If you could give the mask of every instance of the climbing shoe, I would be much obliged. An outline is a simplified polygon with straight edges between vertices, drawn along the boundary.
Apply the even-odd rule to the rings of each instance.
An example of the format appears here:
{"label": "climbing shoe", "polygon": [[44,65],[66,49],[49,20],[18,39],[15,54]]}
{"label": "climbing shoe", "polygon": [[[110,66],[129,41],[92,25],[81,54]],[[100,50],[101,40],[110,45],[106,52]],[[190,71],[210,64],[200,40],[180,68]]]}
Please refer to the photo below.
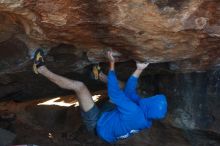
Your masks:
{"label": "climbing shoe", "polygon": [[92,69],[92,74],[91,75],[92,79],[98,80],[99,78],[99,74],[101,71],[101,67],[97,64],[93,66]]}
{"label": "climbing shoe", "polygon": [[35,74],[39,74],[38,73],[37,69],[40,67],[45,65],[44,56],[45,58],[43,49],[40,48],[38,49],[34,52],[34,59],[33,70]]}

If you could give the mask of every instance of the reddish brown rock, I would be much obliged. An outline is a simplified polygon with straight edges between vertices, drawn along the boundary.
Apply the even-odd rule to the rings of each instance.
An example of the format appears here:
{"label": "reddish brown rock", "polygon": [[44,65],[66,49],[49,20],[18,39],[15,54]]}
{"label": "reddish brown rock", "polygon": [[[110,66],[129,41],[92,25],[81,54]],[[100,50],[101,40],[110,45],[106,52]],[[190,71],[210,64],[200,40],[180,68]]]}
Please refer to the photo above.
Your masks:
{"label": "reddish brown rock", "polygon": [[[220,0],[115,0],[0,0],[0,101],[12,99],[19,101],[26,99],[32,99],[74,94],[70,91],[62,90],[41,76],[34,75],[31,70],[32,64],[29,56],[34,47],[24,45],[24,38],[17,36],[27,36],[37,42],[46,49],[48,54],[46,59],[48,68],[57,73],[72,79],[83,80],[91,91],[103,89],[105,85],[91,81],[86,73],[90,69],[86,68],[89,64],[106,61],[104,55],[106,48],[112,48],[121,62],[131,59],[155,63],[146,70],[145,75],[140,81],[140,90],[143,94],[163,92],[167,95],[169,104],[168,115],[165,121],[157,123],[149,132],[145,131],[122,143],[134,145],[184,145],[219,145],[219,120],[219,100],[220,90],[219,70],[215,69],[205,73],[178,74],[170,71],[190,72],[194,70],[198,72],[220,67]],[[67,142],[67,131],[74,130],[73,139],[69,141],[78,144],[103,144],[87,135],[80,129],[79,112],[70,107],[70,110],[55,107],[45,108],[33,106],[34,101],[24,102],[25,103],[11,102],[5,102],[0,105],[0,110],[16,113],[18,117],[14,124],[17,136],[16,143],[25,143],[60,144],[60,136],[64,132],[64,141]],[[119,77],[127,78],[134,68],[134,62],[128,62],[124,64],[117,64]],[[49,139],[48,135],[54,127],[58,128],[52,134],[55,139]],[[61,142],[61,145],[68,145]]]}
{"label": "reddish brown rock", "polygon": [[[171,69],[186,71],[191,71],[202,70],[218,66],[219,62],[219,57],[220,21],[220,2],[217,0],[186,0],[182,1],[166,0],[167,1],[159,0],[109,0],[105,1],[99,0],[32,0],[3,0],[0,4],[1,17],[5,17],[5,21],[1,21],[1,25],[4,25],[3,30],[9,32],[5,35],[5,39],[17,32],[14,29],[22,31],[33,39],[53,42],[57,44],[64,43],[74,45],[77,49],[90,54],[89,58],[93,62],[103,61],[103,50],[109,47],[119,52],[123,58],[148,61],[153,63],[164,62],[171,62]],[[9,25],[13,25],[9,30]]]}

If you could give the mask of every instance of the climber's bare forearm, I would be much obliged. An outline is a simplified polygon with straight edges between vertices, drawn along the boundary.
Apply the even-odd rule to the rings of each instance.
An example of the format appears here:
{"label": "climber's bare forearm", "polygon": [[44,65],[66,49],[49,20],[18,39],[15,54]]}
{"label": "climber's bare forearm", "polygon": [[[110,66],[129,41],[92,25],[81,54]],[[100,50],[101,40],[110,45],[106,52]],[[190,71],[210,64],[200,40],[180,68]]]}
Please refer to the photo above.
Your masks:
{"label": "climber's bare forearm", "polygon": [[136,69],[132,75],[137,78],[139,78],[139,77],[143,71],[143,69]]}
{"label": "climber's bare forearm", "polygon": [[111,62],[109,63],[110,69],[110,71],[114,71],[115,69],[115,62]]}
{"label": "climber's bare forearm", "polygon": [[148,62],[142,62],[144,63],[136,62],[136,65],[137,67],[134,73],[133,74],[134,77],[139,78],[139,77],[143,71],[149,64]]}
{"label": "climber's bare forearm", "polygon": [[115,69],[115,58],[113,56],[113,52],[112,51],[108,51],[107,53],[107,57],[109,61],[109,67],[110,71],[114,71]]}
{"label": "climber's bare forearm", "polygon": [[[115,58],[114,58],[112,53],[114,53],[112,51],[108,51],[107,53],[107,57],[109,61],[109,69],[110,71],[114,71],[115,69]],[[125,85],[122,81],[117,81],[119,82],[119,86],[122,90],[123,89]],[[107,76],[105,80],[103,80],[106,84],[108,81],[107,80]]]}

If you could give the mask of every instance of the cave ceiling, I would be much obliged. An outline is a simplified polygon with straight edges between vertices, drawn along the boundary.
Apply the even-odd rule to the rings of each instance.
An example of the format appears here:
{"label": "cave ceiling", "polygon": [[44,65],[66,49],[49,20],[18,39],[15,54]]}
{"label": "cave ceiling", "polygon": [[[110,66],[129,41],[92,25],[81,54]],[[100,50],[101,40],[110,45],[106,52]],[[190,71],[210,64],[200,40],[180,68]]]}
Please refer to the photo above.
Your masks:
{"label": "cave ceiling", "polygon": [[29,60],[28,53],[30,54],[32,48],[28,48],[20,40],[16,38],[17,34],[25,35],[34,40],[39,42],[49,53],[51,48],[62,49],[59,45],[65,44],[73,47],[63,51],[67,54],[73,54],[78,57],[86,54],[90,63],[105,62],[104,53],[107,48],[112,48],[116,53],[120,61],[131,60],[148,61],[152,63],[168,63],[169,70],[188,71],[202,71],[220,66],[220,0],[184,0],[180,1],[170,0],[78,0],[1,0],[0,5],[0,72],[11,71],[23,69]]}

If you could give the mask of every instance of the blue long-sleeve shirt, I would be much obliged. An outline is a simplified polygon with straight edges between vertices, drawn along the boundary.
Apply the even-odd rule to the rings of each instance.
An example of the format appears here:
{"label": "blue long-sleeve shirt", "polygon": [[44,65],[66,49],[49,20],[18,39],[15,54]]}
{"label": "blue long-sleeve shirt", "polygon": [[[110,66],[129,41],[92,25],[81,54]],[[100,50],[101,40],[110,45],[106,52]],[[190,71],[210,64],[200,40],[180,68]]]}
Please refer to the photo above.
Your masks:
{"label": "blue long-sleeve shirt", "polygon": [[108,93],[109,97],[114,104],[117,105],[115,109],[109,112],[104,112],[98,121],[97,124],[96,128],[98,136],[110,143],[114,143],[116,141],[120,139],[123,139],[128,137],[135,133],[136,133],[143,129],[151,127],[152,123],[151,120],[146,119],[143,110],[139,107],[138,102],[140,98],[136,93],[136,88],[137,80],[138,79],[133,76],[130,77],[128,81],[124,91],[123,92],[120,88],[114,71],[110,71],[108,75]]}

